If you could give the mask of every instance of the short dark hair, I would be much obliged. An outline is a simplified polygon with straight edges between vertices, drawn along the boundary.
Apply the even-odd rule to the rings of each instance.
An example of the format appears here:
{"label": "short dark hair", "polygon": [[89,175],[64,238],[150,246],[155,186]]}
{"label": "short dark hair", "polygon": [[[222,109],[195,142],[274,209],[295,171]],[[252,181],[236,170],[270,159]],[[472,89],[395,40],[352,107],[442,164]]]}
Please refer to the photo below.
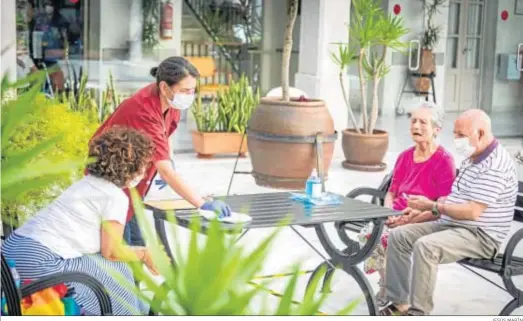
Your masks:
{"label": "short dark hair", "polygon": [[89,157],[95,159],[87,167],[87,172],[92,175],[109,181],[122,188],[149,166],[154,152],[154,145],[150,137],[132,128],[116,126],[107,130],[92,140],[89,144]]}
{"label": "short dark hair", "polygon": [[157,86],[162,81],[166,82],[170,86],[174,85],[178,83],[183,79],[188,76],[199,77],[199,72],[189,61],[182,57],[173,56],[168,58],[161,62],[158,67],[153,67],[150,72],[151,75],[156,78]]}

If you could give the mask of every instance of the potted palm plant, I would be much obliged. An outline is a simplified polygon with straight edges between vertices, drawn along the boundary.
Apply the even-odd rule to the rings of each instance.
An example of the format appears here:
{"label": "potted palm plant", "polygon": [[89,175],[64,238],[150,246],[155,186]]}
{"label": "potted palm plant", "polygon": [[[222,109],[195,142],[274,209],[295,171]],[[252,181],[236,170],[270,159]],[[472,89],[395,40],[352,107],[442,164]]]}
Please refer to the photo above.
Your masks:
{"label": "potted palm plant", "polygon": [[[441,13],[440,10],[447,0],[421,0],[423,3],[423,8],[427,17],[425,29],[422,35],[421,46],[420,61],[419,66],[415,73],[424,74],[430,74],[435,72],[435,57],[433,51],[439,41],[442,28],[434,24],[434,16]],[[431,83],[429,77],[414,77],[414,85],[417,91],[423,93],[422,96],[426,96],[430,89]]]}
{"label": "potted palm plant", "polygon": [[197,130],[192,130],[192,138],[193,146],[199,158],[209,158],[216,154],[236,153],[240,152],[244,157],[247,150],[247,145],[246,141],[243,137],[249,120],[253,111],[259,102],[260,98],[259,91],[253,92],[249,83],[248,78],[242,75],[238,81],[233,81],[226,90],[218,92],[217,98],[205,106],[203,102],[199,93],[192,107],[192,113],[196,122]]}
{"label": "potted palm plant", "polygon": [[301,189],[317,164],[315,154],[315,135],[320,131],[326,139],[323,145],[323,169],[326,179],[334,149],[334,142],[337,136],[334,127],[334,122],[323,100],[319,99],[307,99],[303,97],[290,97],[289,90],[289,70],[292,47],[292,34],[298,11],[299,0],[288,0],[288,20],[284,35],[281,76],[282,97],[263,97],[253,114],[248,127],[248,148],[253,169],[252,173],[257,185],[285,189]]}
{"label": "potted palm plant", "polygon": [[[375,0],[353,0],[351,23],[349,27],[349,43],[337,43],[339,51],[332,53],[332,58],[339,68],[339,74],[340,84],[352,123],[354,127],[343,131],[342,142],[343,151],[346,159],[343,163],[344,168],[368,171],[380,171],[386,168],[383,160],[388,148],[389,137],[386,131],[374,128],[378,117],[379,101],[379,82],[386,76],[390,69],[387,63],[387,55],[390,50],[396,50],[403,51],[406,47],[406,43],[400,40],[408,31],[403,25],[402,18],[386,14],[381,7],[381,1]],[[349,100],[344,80],[348,66],[356,62],[358,67],[361,98],[361,126],[357,121]],[[371,91],[372,97],[369,112],[369,104],[368,99],[368,82],[372,83]]]}

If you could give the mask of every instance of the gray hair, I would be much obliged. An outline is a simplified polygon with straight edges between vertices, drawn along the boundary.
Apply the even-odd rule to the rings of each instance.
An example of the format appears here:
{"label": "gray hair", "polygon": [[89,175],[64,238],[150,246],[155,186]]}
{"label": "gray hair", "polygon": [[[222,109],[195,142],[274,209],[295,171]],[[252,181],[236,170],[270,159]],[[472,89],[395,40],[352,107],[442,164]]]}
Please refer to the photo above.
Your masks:
{"label": "gray hair", "polygon": [[437,105],[430,101],[424,101],[416,108],[426,108],[430,110],[431,114],[431,119],[433,127],[442,128],[445,116],[445,111]]}

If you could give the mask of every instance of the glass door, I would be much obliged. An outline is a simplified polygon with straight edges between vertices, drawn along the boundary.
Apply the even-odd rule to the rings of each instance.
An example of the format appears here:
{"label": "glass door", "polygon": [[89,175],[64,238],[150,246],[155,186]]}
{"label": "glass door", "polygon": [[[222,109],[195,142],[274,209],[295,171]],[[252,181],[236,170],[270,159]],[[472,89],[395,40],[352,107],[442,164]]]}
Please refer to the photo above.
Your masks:
{"label": "glass door", "polygon": [[483,45],[484,21],[485,7],[484,0],[451,0],[449,3],[449,16],[448,16],[446,65],[445,110],[460,112],[471,108],[475,108],[479,105],[481,80],[481,68],[483,56],[482,51]]}

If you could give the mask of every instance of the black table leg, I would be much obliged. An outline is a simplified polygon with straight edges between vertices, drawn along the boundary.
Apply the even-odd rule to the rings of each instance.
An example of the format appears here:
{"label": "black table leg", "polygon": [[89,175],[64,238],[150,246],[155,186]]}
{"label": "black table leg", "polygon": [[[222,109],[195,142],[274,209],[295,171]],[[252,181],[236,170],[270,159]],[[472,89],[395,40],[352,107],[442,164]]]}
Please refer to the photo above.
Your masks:
{"label": "black table leg", "polygon": [[[378,315],[379,311],[373,291],[365,275],[357,266],[370,256],[380,241],[384,226],[385,218],[373,220],[374,226],[371,236],[363,246],[348,237],[342,240],[348,247],[343,250],[339,250],[333,243],[327,234],[323,224],[317,225],[315,229],[321,244],[331,258],[329,261],[325,261],[318,266],[310,277],[308,287],[312,280],[322,267],[328,266],[327,272],[324,277],[322,290],[330,288],[327,282],[334,272],[333,265],[341,267],[343,271],[354,278],[363,292],[368,308],[370,315]],[[339,228],[344,228],[339,224],[334,224]]]}
{"label": "black table leg", "polygon": [[[379,243],[383,232],[385,218],[383,219],[377,219],[373,220],[374,226],[370,237],[362,248],[358,242],[349,238],[348,236],[342,240],[350,250],[345,249],[343,250],[338,249],[331,240],[328,235],[323,224],[315,226],[316,233],[323,247],[334,262],[353,265],[356,265],[362,262],[369,257]],[[339,228],[337,229],[344,228],[336,223],[334,224]]]}
{"label": "black table leg", "polygon": [[[378,315],[379,311],[374,294],[373,293],[372,288],[363,272],[355,266],[347,265],[342,265],[341,267],[343,271],[352,277],[358,284],[360,288],[363,292],[368,309],[369,315],[374,316]],[[324,261],[314,270],[310,277],[307,286],[307,290],[311,285],[312,281],[317,275],[321,270],[326,268],[326,272],[323,279],[321,290],[323,292],[331,292],[331,281],[335,271],[332,267],[333,261]]]}
{"label": "black table leg", "polygon": [[175,260],[170,247],[167,236],[165,225],[165,219],[160,217],[155,216],[154,219],[155,228],[158,235],[160,241],[163,246],[166,253],[170,259],[174,267],[175,265]]}

